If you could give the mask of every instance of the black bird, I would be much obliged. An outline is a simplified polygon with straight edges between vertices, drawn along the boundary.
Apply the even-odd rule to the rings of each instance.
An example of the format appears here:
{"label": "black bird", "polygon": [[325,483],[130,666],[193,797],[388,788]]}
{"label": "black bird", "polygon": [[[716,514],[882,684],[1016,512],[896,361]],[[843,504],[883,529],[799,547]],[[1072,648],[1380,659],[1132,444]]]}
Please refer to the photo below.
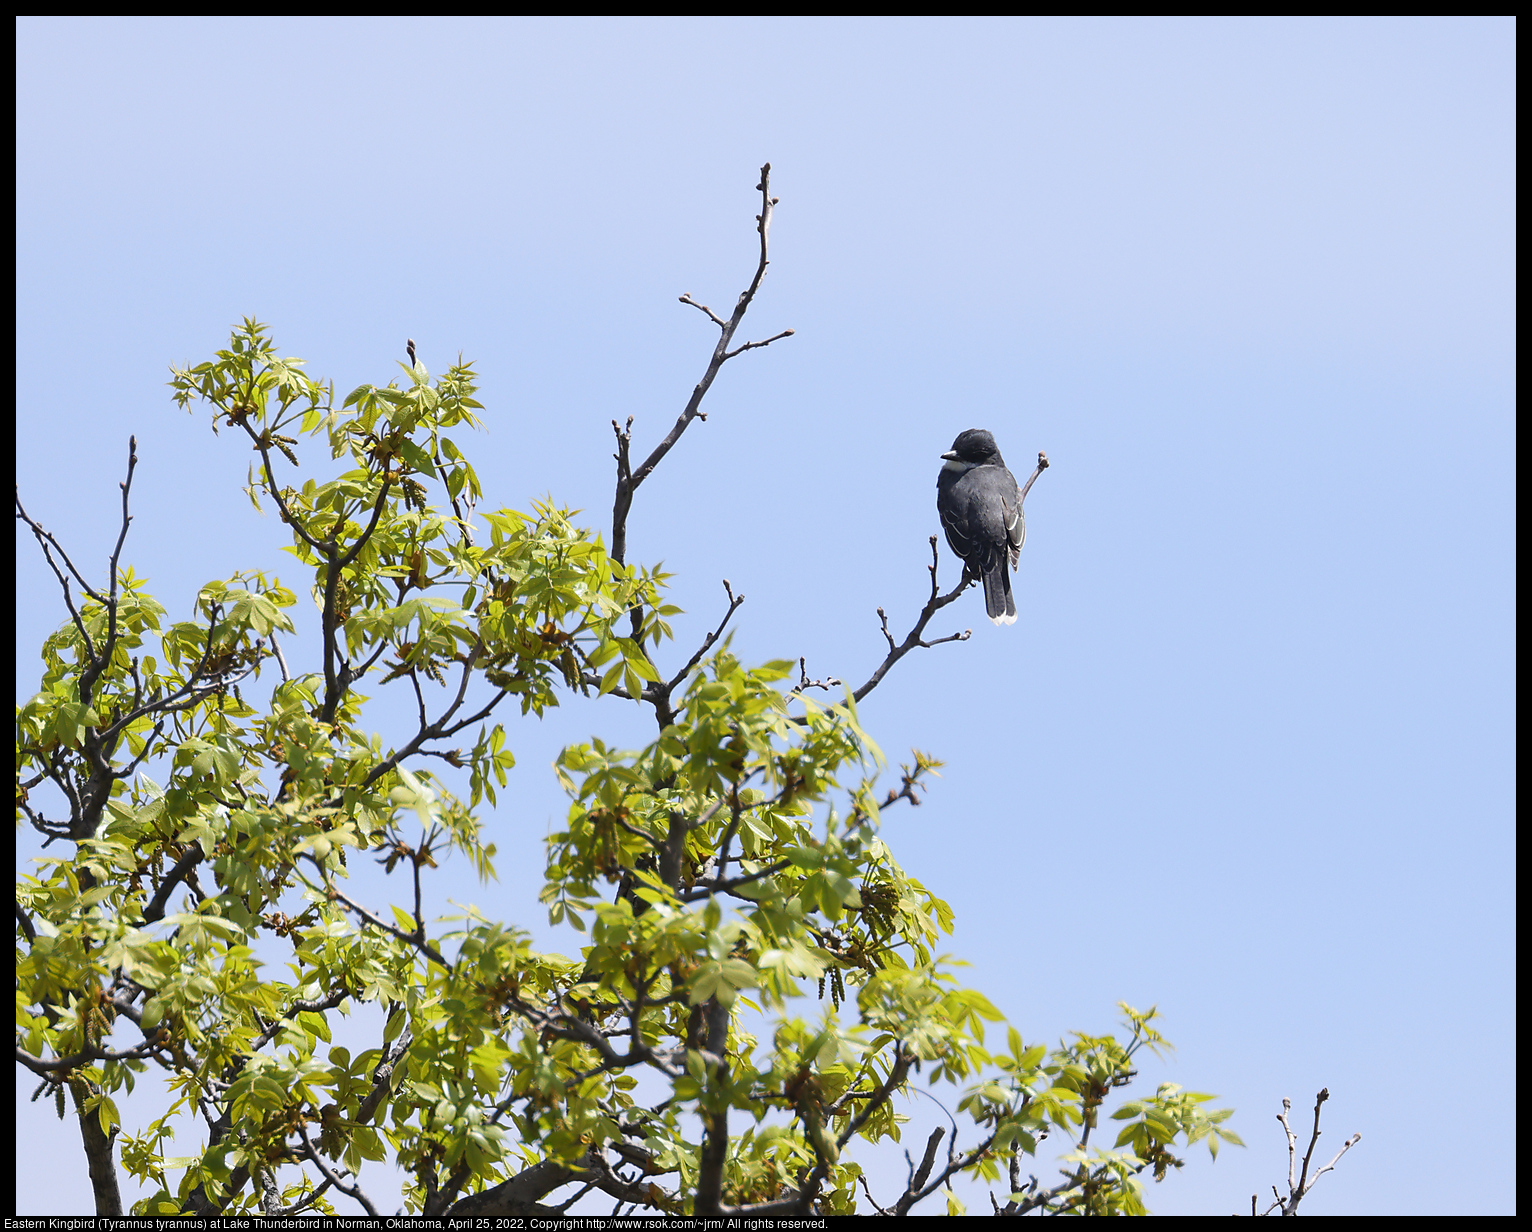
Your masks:
{"label": "black bird", "polygon": [[1008,567],[1015,569],[1025,537],[1021,487],[1005,465],[992,433],[982,429],[968,429],[957,436],[950,451],[940,455],[945,460],[937,481],[937,507],[946,537],[953,551],[965,562],[968,573],[983,582],[987,615],[997,625],[1014,623],[1017,618]]}
{"label": "black bird", "polygon": [[411,366],[413,367],[417,364],[415,345],[413,339],[407,339],[407,351]]}

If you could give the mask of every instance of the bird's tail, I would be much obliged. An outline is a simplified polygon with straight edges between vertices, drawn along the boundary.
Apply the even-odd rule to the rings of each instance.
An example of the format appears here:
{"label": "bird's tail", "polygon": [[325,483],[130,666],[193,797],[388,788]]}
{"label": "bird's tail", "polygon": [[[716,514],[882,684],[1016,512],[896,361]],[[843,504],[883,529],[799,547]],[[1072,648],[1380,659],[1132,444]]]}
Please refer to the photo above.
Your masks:
{"label": "bird's tail", "polygon": [[986,573],[983,580],[987,615],[995,625],[1007,625],[1015,623],[1017,614],[1013,596],[1009,571],[1006,567],[1006,560],[1003,554],[1000,561]]}

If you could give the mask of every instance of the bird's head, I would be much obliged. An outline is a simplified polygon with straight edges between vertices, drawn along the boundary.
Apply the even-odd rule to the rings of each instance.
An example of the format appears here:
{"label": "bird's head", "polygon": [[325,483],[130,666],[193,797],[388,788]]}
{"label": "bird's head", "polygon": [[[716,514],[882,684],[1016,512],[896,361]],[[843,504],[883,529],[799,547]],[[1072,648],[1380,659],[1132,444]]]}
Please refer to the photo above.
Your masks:
{"label": "bird's head", "polygon": [[952,469],[963,469],[991,463],[1003,464],[995,439],[988,430],[974,428],[963,431],[955,439],[951,450],[940,455]]}

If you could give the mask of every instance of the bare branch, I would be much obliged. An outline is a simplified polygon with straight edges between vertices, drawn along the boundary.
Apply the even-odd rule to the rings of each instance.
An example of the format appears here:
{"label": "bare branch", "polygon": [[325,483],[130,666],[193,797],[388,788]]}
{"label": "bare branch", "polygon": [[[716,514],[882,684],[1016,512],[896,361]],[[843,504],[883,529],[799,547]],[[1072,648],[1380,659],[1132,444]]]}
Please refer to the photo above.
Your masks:
{"label": "bare branch", "polygon": [[108,632],[104,656],[109,659],[116,640],[118,564],[132,518],[129,512],[129,496],[134,472],[137,463],[136,448],[136,437],[130,435],[128,468],[125,481],[119,485],[122,493],[122,521],[119,536],[109,562]]}
{"label": "bare branch", "polygon": [[[62,546],[55,537],[27,514],[20,500],[19,487],[16,496],[17,517],[25,522],[37,539],[51,565],[53,565],[51,551],[57,551],[67,567],[69,574],[73,576],[84,593],[93,600],[104,604],[107,599],[87,583]],[[63,577],[55,564],[55,571],[63,581]]]}
{"label": "bare branch", "polygon": [[1288,1141],[1289,1157],[1288,1185],[1290,1190],[1296,1189],[1296,1158],[1297,1138],[1286,1118],[1291,1109],[1291,1101],[1285,1096],[1282,1101],[1284,1111],[1276,1117],[1282,1125]]}
{"label": "bare branch", "polygon": [[734,596],[729,580],[724,578],[722,582],[729,600],[729,607],[716,629],[706,635],[702,644],[686,664],[665,686],[666,693],[673,691],[698,663],[709,649],[718,639],[734,613],[745,602],[745,595]]}
{"label": "bare branch", "polygon": [[945,1127],[938,1127],[930,1134],[921,1163],[914,1172],[903,1194],[896,1203],[894,1210],[897,1215],[905,1216],[919,1198],[933,1167],[937,1151],[946,1131]]}
{"label": "bare branch", "polygon": [[727,322],[686,293],[680,300],[699,309],[720,327],[720,336],[706,369],[673,427],[636,470],[630,468],[627,433],[619,432],[619,456],[610,553],[615,562],[623,564],[626,558],[626,524],[634,493],[676,443],[694,419],[705,417],[701,411],[701,404],[723,364],[745,350],[766,345],[792,333],[790,329],[760,343],[747,343],[731,352],[729,345],[758,291],[769,264],[769,229],[773,211],[778,199],[770,196],[770,165],[763,164],[757,189],[761,194],[761,213],[756,216],[759,239],[759,256],[756,271],[747,289],[740,295]]}
{"label": "bare branch", "polygon": [[867,1197],[869,1202],[880,1215],[890,1215],[892,1212],[880,1206],[873,1197],[868,1186],[864,1175],[860,1175],[858,1178]]}
{"label": "bare branch", "polygon": [[279,665],[283,683],[288,683],[290,680],[290,673],[284,657],[281,651],[274,634],[270,638],[272,649]]}
{"label": "bare branch", "polygon": [[806,657],[800,656],[800,683],[796,691],[803,692],[810,688],[818,688],[828,691],[833,687],[842,685],[844,682],[834,677],[828,677],[823,680],[810,679],[807,675],[806,668]]}
{"label": "bare branch", "polygon": [[1314,1109],[1314,1121],[1310,1143],[1304,1157],[1298,1184],[1298,1190],[1301,1195],[1308,1188],[1306,1183],[1311,1160],[1319,1137],[1321,1133],[1319,1125],[1322,1104],[1329,1098],[1328,1088],[1322,1088],[1316,1098],[1316,1103]]}
{"label": "bare branch", "polygon": [[878,609],[884,636],[889,646],[889,653],[865,684],[853,692],[853,698],[859,702],[874,690],[893,665],[914,648],[928,648],[948,642],[969,640],[972,630],[927,641],[922,636],[931,618],[944,607],[955,601],[974,580],[966,569],[958,585],[945,595],[940,594],[937,579],[938,561],[937,538],[934,534],[929,539],[933,560],[928,568],[931,578],[931,593],[916,622],[902,643],[896,644],[888,629],[888,618],[883,608]]}
{"label": "bare branch", "polygon": [[720,329],[727,329],[727,322],[718,316],[708,307],[693,299],[690,292],[682,294],[679,298],[679,302],[688,304],[697,308],[709,317]]}
{"label": "bare branch", "polygon": [[1018,503],[1024,503],[1027,494],[1038,477],[1050,464],[1045,453],[1040,451],[1038,455],[1038,461],[1034,471],[1021,490],[1021,494]]}
{"label": "bare branch", "polygon": [[[1283,1098],[1283,1111],[1277,1115],[1288,1141],[1289,1156],[1288,1195],[1285,1199],[1273,1185],[1274,1201],[1263,1214],[1278,1210],[1285,1216],[1296,1214],[1300,1203],[1321,1176],[1334,1169],[1342,1156],[1362,1139],[1360,1133],[1353,1134],[1329,1163],[1309,1177],[1309,1170],[1314,1151],[1321,1133],[1319,1126],[1322,1105],[1330,1098],[1327,1087],[1317,1093],[1314,1111],[1314,1122],[1310,1140],[1299,1172],[1297,1162],[1297,1136],[1287,1119],[1291,1109],[1291,1100]],[[1252,1195],[1252,1214],[1255,1214],[1255,1199]]]}
{"label": "bare branch", "polygon": [[18,489],[15,500],[18,519],[23,520],[32,531],[42,550],[46,561],[61,586],[65,603],[73,624],[80,635],[88,658],[93,663],[98,657],[94,644],[74,603],[70,590],[69,579],[53,558],[53,550],[58,552],[69,572],[79,583],[83,592],[99,602],[102,598],[84,580],[68,555],[54,537],[27,514],[21,502]]}
{"label": "bare branch", "polygon": [[724,360],[730,359],[751,349],[761,348],[769,346],[772,342],[795,335],[795,329],[786,329],[773,336],[760,341],[753,341],[743,344],[739,347],[725,353]]}

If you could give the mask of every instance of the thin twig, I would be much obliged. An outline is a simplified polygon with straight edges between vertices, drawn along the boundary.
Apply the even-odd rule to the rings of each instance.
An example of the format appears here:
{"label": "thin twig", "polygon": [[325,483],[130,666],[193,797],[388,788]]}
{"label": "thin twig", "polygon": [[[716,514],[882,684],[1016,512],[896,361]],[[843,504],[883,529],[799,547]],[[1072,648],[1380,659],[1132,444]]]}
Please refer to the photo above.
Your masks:
{"label": "thin twig", "polygon": [[1027,494],[1043,470],[1047,469],[1050,465],[1045,452],[1039,451],[1036,468],[1021,490],[1020,498],[1018,503],[1024,503]]}
{"label": "thin twig", "polygon": [[1306,1183],[1313,1152],[1321,1133],[1319,1126],[1322,1105],[1329,1097],[1328,1088],[1322,1088],[1316,1098],[1316,1103],[1314,1109],[1314,1121],[1311,1139],[1304,1157],[1298,1185],[1300,1194],[1306,1191],[1308,1187]]}
{"label": "thin twig", "polygon": [[763,340],[746,342],[739,347],[725,353],[724,360],[730,359],[751,349],[763,348],[774,342],[794,335],[796,330],[789,328]]}
{"label": "thin twig", "polygon": [[119,485],[122,493],[122,520],[119,535],[109,562],[109,597],[106,606],[108,618],[108,629],[102,664],[93,665],[81,676],[82,697],[110,660],[117,636],[117,602],[118,564],[132,518],[129,512],[129,497],[133,475],[137,465],[136,446],[136,437],[130,435],[128,468],[125,481]]}
{"label": "thin twig", "polygon": [[682,294],[679,298],[679,302],[685,303],[697,308],[709,317],[721,329],[727,329],[727,322],[718,316],[708,307],[693,299],[690,292]]}
{"label": "thin twig", "polygon": [[348,1185],[341,1181],[337,1175],[328,1168],[319,1152],[313,1145],[308,1136],[306,1129],[300,1119],[297,1126],[297,1131],[302,1141],[308,1158],[319,1170],[327,1182],[359,1203],[373,1217],[378,1217],[379,1213],[365,1193],[361,1189],[359,1185]]}
{"label": "thin twig", "polygon": [[735,596],[728,579],[721,579],[729,601],[729,606],[716,629],[706,635],[702,644],[692,656],[687,663],[664,687],[667,694],[675,689],[697,664],[718,639],[734,613],[745,601],[745,595]]}
{"label": "thin twig", "polygon": [[841,686],[844,682],[834,677],[828,677],[822,680],[812,679],[807,676],[806,667],[806,657],[800,655],[800,681],[797,691],[803,692],[810,688],[817,688],[829,691],[833,686]]}

